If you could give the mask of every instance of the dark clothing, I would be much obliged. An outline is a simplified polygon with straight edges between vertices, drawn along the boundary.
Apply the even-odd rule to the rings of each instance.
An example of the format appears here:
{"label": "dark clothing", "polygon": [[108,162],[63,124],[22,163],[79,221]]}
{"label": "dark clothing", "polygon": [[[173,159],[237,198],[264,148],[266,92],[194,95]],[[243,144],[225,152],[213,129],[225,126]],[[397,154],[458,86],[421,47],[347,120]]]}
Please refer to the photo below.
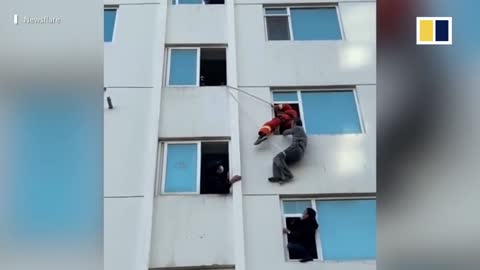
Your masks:
{"label": "dark clothing", "polygon": [[294,244],[302,246],[306,252],[306,257],[316,257],[316,231],[318,227],[318,223],[316,222],[315,218],[310,218],[310,217],[304,220],[300,220],[293,224],[293,228],[291,229],[290,240],[289,244]]}
{"label": "dark clothing", "polygon": [[231,184],[228,178],[228,173],[225,169],[223,173],[217,173],[218,166],[223,166],[222,161],[215,161],[207,166],[205,181],[203,183],[201,194],[229,194],[230,190]]}
{"label": "dark clothing", "polygon": [[222,175],[215,177],[212,179],[214,182],[215,190],[211,193],[220,194],[226,194],[230,193],[230,189],[231,185],[226,176],[222,174]]}
{"label": "dark clothing", "polygon": [[306,250],[304,246],[300,245],[301,244],[288,243],[287,247],[289,251],[290,257],[292,260],[292,257],[301,258],[301,259],[312,258],[313,260],[313,256]]}
{"label": "dark clothing", "polygon": [[273,177],[280,179],[283,181],[293,178],[293,175],[288,167],[288,165],[292,164],[302,159],[307,145],[307,137],[305,132],[303,128],[298,126],[291,129],[285,130],[282,135],[293,135],[292,144],[286,149],[282,152],[276,155],[273,161]]}
{"label": "dark clothing", "polygon": [[289,129],[285,130],[283,133],[284,136],[288,135],[292,135],[292,143],[290,147],[298,147],[303,151],[305,151],[307,144],[307,136],[303,127],[299,126]]}

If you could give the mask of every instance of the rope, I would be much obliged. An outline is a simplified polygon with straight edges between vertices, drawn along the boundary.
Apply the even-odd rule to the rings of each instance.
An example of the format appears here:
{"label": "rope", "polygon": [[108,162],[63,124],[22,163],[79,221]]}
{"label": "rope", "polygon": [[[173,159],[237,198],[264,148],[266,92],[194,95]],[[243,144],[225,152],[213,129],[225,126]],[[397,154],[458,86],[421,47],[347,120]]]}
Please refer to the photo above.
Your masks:
{"label": "rope", "polygon": [[[252,123],[252,125],[255,125],[255,128],[259,128],[257,127],[261,125],[256,125],[255,120],[254,118],[250,116],[250,115],[247,111],[243,110],[238,99],[234,96],[232,92],[229,90],[228,92],[237,103],[239,107],[239,108],[242,112],[248,119],[248,121]],[[270,143],[281,152],[285,154],[284,151],[284,149],[270,140]]]}
{"label": "rope", "polygon": [[[258,100],[267,104],[271,107],[272,107],[272,103],[256,96],[238,88],[227,85],[225,86],[227,87],[243,93]],[[237,102],[238,104],[238,99]]]}

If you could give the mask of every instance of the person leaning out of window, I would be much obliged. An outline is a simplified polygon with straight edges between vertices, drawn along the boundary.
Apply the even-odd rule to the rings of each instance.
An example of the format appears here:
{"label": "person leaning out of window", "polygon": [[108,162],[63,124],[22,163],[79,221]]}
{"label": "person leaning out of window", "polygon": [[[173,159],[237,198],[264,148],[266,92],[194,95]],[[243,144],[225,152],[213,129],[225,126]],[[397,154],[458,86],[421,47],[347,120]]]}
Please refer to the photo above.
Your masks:
{"label": "person leaning out of window", "polygon": [[290,253],[298,254],[301,263],[312,261],[316,252],[316,248],[315,237],[318,226],[316,219],[316,213],[314,209],[310,208],[306,208],[301,219],[292,225],[292,230],[285,228],[283,230],[284,233],[289,235],[289,242],[287,246]]}

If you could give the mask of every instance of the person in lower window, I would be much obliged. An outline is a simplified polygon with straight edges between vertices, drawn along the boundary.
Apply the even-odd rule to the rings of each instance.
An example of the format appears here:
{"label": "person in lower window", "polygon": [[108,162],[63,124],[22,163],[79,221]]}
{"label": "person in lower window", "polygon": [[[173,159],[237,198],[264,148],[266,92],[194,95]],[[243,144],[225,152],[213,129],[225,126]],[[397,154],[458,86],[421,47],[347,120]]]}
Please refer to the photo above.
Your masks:
{"label": "person in lower window", "polygon": [[241,176],[237,175],[233,176],[230,180],[229,174],[230,173],[226,171],[222,161],[216,161],[210,166],[208,175],[209,183],[211,187],[208,193],[215,194],[226,194],[230,193],[230,189],[233,183],[241,180]]}
{"label": "person in lower window", "polygon": [[314,209],[310,208],[306,208],[301,219],[293,224],[291,230],[285,228],[283,229],[284,233],[289,235],[289,242],[287,246],[290,253],[296,254],[301,258],[300,262],[304,263],[305,262],[311,261],[315,258],[316,254],[316,231],[318,227],[318,224],[316,220],[316,213]]}

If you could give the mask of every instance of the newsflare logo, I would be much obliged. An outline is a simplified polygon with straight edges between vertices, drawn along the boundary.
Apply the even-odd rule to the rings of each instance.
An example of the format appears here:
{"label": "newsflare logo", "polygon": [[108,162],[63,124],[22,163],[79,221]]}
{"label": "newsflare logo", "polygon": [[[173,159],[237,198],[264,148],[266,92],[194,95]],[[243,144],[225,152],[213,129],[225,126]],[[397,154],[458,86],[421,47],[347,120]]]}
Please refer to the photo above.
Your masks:
{"label": "newsflare logo", "polygon": [[416,17],[417,36],[416,43],[418,45],[452,45],[452,17]]}

